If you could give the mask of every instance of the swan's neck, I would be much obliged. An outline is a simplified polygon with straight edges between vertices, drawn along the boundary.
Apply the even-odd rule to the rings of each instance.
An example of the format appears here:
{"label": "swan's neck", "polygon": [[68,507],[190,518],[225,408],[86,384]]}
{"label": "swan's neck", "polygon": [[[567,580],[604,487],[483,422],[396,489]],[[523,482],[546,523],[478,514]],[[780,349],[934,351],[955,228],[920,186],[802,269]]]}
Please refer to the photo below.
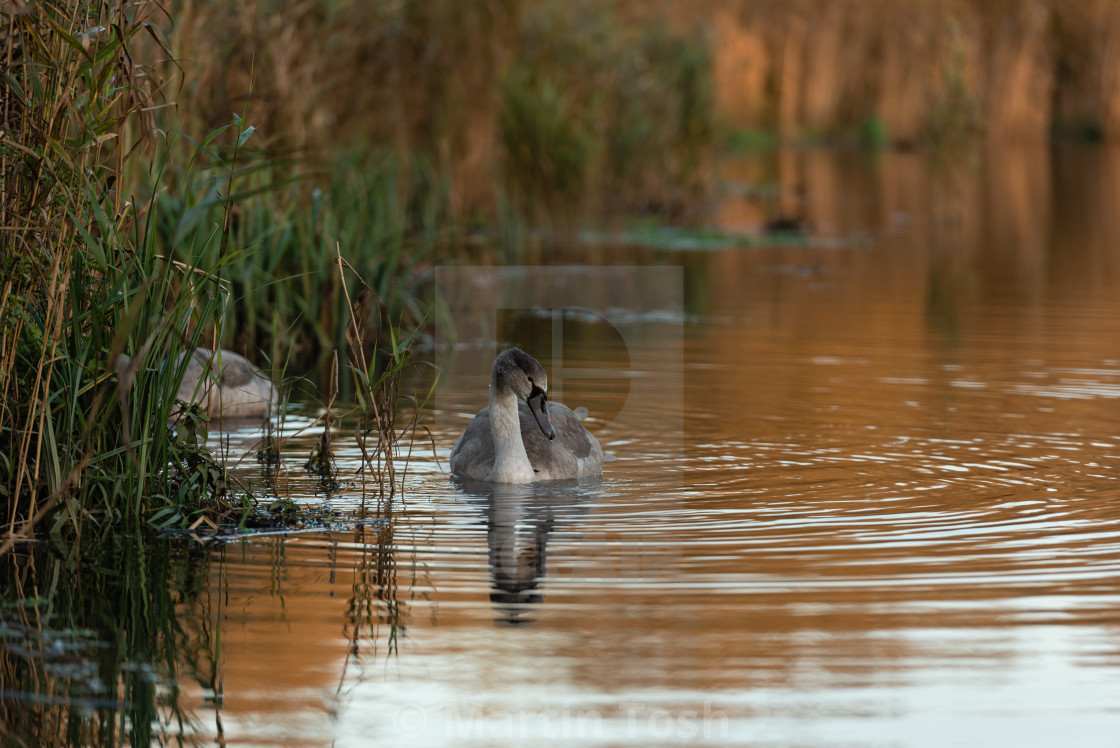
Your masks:
{"label": "swan's neck", "polygon": [[491,380],[489,404],[490,421],[495,453],[494,463],[488,480],[492,482],[507,483],[526,483],[534,481],[534,471],[528,458],[521,435],[517,398],[496,370]]}

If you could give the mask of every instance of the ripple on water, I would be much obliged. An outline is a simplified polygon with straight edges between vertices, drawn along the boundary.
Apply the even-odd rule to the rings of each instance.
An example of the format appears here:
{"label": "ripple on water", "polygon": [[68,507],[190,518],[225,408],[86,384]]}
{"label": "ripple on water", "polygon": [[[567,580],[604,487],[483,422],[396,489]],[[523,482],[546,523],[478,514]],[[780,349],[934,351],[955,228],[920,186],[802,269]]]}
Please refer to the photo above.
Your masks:
{"label": "ripple on water", "polygon": [[[340,530],[227,543],[223,572],[232,679],[277,680],[276,650],[308,639],[321,661],[344,662],[341,675],[302,664],[306,678],[344,703],[330,729],[345,743],[366,735],[392,736],[404,710],[418,708],[426,726],[414,744],[440,744],[446,730],[500,730],[502,709],[533,713],[555,704],[597,714],[604,736],[623,729],[630,718],[621,703],[712,707],[738,736],[760,737],[759,723],[820,724],[860,740],[898,737],[883,725],[932,719],[943,702],[954,720],[988,692],[1012,693],[1005,705],[1049,695],[1009,682],[1115,685],[1106,673],[1120,663],[1114,632],[1120,621],[1120,506],[1115,501],[1118,434],[1105,404],[1117,395],[1118,371],[1017,362],[1007,367],[935,363],[912,353],[865,347],[861,355],[788,356],[784,369],[770,357],[690,367],[683,432],[665,429],[665,413],[654,408],[621,429],[614,423],[591,423],[616,457],[600,483],[503,491],[471,488],[448,480],[445,458],[470,409],[436,413],[431,436],[438,449],[416,446],[410,456],[408,489],[372,520]],[[341,515],[378,512],[356,479],[326,489],[298,468],[317,435],[310,416],[287,428],[283,490],[298,501],[327,503]],[[336,456],[343,475],[356,473],[362,453],[339,427]]]}

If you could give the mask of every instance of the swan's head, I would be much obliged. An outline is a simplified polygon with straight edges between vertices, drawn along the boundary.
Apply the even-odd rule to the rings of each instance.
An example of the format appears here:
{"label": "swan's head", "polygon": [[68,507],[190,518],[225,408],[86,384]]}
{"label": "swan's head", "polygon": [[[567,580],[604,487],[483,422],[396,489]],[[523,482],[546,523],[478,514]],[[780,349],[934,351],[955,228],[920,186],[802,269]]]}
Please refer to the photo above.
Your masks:
{"label": "swan's head", "polygon": [[543,366],[532,356],[516,348],[512,348],[499,355],[495,362],[495,373],[499,375],[515,395],[526,402],[543,433],[551,440],[556,436],[548,414],[547,405],[547,375]]}

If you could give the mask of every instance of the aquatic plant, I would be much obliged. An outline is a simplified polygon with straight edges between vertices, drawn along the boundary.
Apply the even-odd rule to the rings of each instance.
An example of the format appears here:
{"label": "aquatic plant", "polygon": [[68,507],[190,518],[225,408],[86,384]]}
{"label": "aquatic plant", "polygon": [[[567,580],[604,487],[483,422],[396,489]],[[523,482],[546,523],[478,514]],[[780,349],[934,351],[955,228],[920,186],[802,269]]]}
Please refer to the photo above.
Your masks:
{"label": "aquatic plant", "polygon": [[500,137],[504,179],[502,189],[529,219],[571,223],[584,209],[593,208],[595,217],[637,212],[679,217],[700,201],[709,186],[705,165],[714,137],[714,116],[708,41],[698,28],[668,26],[660,16],[625,10],[622,3],[536,3],[526,9],[520,28],[522,44],[501,85]]}
{"label": "aquatic plant", "polygon": [[[9,110],[9,131],[20,134],[4,164],[13,188],[3,206],[12,241],[4,244],[5,293],[0,309],[4,332],[0,360],[5,381],[0,421],[9,537],[0,552],[51,515],[54,536],[78,540],[84,529],[137,525],[149,518],[165,524],[201,511],[228,515],[245,508],[227,474],[196,442],[201,416],[189,412],[174,429],[167,427],[187,361],[176,353],[218,340],[230,288],[221,275],[244,251],[230,246],[228,231],[234,204],[225,200],[220,222],[211,228],[206,242],[216,250],[177,261],[157,245],[157,201],[139,202],[119,188],[130,159],[167,150],[148,119],[159,95],[151,68],[141,65],[130,49],[140,33],[157,33],[149,17],[156,5],[142,3],[124,8],[87,5],[59,8],[46,4],[12,18],[8,54],[19,61],[7,90],[19,104]],[[232,141],[227,171],[234,174],[238,153],[253,129],[236,118],[234,123],[211,134],[198,150],[225,137]]]}
{"label": "aquatic plant", "polygon": [[374,289],[398,318],[420,319],[426,314],[414,294],[418,260],[433,243],[438,216],[430,203],[401,203],[401,176],[391,159],[373,160],[318,190],[292,160],[252,146],[255,129],[241,114],[197,140],[177,130],[159,131],[151,117],[161,95],[155,68],[143,65],[136,39],[148,34],[166,54],[152,2],[123,7],[46,5],[8,14],[7,56],[17,62],[5,78],[4,142],[0,145],[0,164],[5,178],[3,275],[0,308],[0,486],[7,500],[6,541],[0,543],[0,554],[49,518],[56,537],[74,539],[120,525],[188,526],[201,518],[242,522],[255,508],[253,496],[197,443],[206,419],[195,410],[167,426],[187,361],[176,354],[200,345],[270,350],[278,372],[294,354],[310,355],[341,345],[350,316],[346,288],[338,288],[335,259],[341,243],[354,273],[340,282]]}
{"label": "aquatic plant", "polygon": [[[814,0],[740,0],[736,2],[685,0],[674,4],[674,17],[710,18],[715,37],[711,45],[715,94],[719,118],[727,131],[779,132],[786,141],[799,141],[811,134],[816,140],[842,141],[863,123],[876,121],[894,144],[943,146],[963,140],[1042,141],[1053,133],[1111,139],[1120,134],[1120,86],[1116,85],[1120,8],[1108,0],[868,0],[856,4]],[[877,148],[878,134],[867,142]]]}
{"label": "aquatic plant", "polygon": [[[394,155],[382,152],[348,156],[327,171],[305,158],[273,157],[266,151],[254,151],[233,171],[220,148],[195,149],[185,138],[168,157],[162,173],[148,173],[140,191],[155,200],[157,246],[182,263],[217,264],[222,248],[214,239],[215,228],[225,226],[225,212],[232,209],[226,235],[229,247],[239,247],[237,261],[222,263],[222,280],[228,290],[218,343],[234,350],[282,351],[287,360],[305,365],[343,345],[349,314],[346,297],[358,293],[359,279],[374,288],[392,310],[416,322],[425,315],[424,286],[426,274],[446,233],[442,192],[433,175],[418,159],[403,167]],[[341,280],[334,269],[338,246],[356,273]],[[423,179],[428,186],[412,188],[412,179]]]}
{"label": "aquatic plant", "polygon": [[81,568],[46,544],[0,557],[3,602],[0,606],[0,678],[5,686],[0,711],[4,745],[75,746],[168,745],[195,725],[195,717],[180,704],[180,670],[214,690],[216,674],[209,666],[216,661],[220,638],[212,628],[209,615],[179,617],[181,611],[206,605],[210,551],[202,546],[185,547],[171,537],[120,536],[101,542],[86,568]]}
{"label": "aquatic plant", "polygon": [[[3,294],[0,304],[0,484],[8,500],[7,533],[23,535],[54,511],[56,531],[66,524],[76,531],[88,519],[100,524],[139,520],[140,508],[154,496],[172,494],[176,444],[164,434],[180,371],[159,371],[151,364],[198,340],[199,321],[219,315],[224,296],[212,268],[179,265],[158,254],[151,240],[152,205],[139,205],[118,189],[125,164],[151,147],[154,134],[152,112],[160,94],[157,74],[131,53],[137,36],[146,33],[163,43],[150,17],[159,10],[155,3],[138,3],[125,8],[86,4],[68,6],[38,5],[8,11],[4,53],[13,63],[4,79],[4,140],[0,163],[5,182],[2,209],[4,231]],[[130,399],[118,397],[112,362],[126,347],[134,353],[134,365],[124,376],[136,395]]]}
{"label": "aquatic plant", "polygon": [[[347,298],[351,311],[346,333],[346,353],[360,417],[354,433],[364,462],[360,472],[364,512],[369,509],[366,505],[367,485],[376,487],[376,516],[380,517],[388,513],[388,502],[399,492],[403,494],[409,456],[422,430],[434,452],[435,446],[433,436],[422,423],[420,413],[432,396],[438,382],[438,371],[422,401],[414,395],[401,395],[400,381],[410,367],[424,365],[411,356],[413,338],[420,330],[415,327],[411,336],[402,335],[402,325],[388,317],[389,311],[373,288],[365,284],[355,300]],[[340,277],[354,271],[338,256],[338,270]],[[407,409],[410,417],[400,426],[397,421]],[[369,325],[372,316],[381,319],[379,324]]]}

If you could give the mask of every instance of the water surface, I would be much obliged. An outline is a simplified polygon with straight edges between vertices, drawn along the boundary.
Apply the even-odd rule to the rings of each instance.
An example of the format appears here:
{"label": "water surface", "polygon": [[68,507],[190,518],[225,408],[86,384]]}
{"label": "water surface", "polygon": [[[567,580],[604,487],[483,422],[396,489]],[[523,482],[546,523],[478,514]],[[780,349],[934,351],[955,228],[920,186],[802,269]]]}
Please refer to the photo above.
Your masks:
{"label": "water surface", "polygon": [[[784,153],[725,164],[728,191],[715,219],[724,231],[755,237],[768,218],[798,210],[813,222],[803,235],[721,248],[570,247],[540,259],[601,265],[680,267],[683,307],[659,309],[655,300],[615,327],[578,311],[532,310],[500,315],[492,338],[532,350],[549,369],[566,403],[590,408],[589,427],[615,456],[600,481],[500,488],[460,484],[446,476],[446,455],[471,414],[484,405],[493,345],[478,338],[439,355],[447,374],[428,420],[437,450],[417,443],[408,462],[407,490],[386,505],[355,474],[362,457],[342,426],[337,437],[338,486],[326,486],[299,470],[317,431],[298,432],[316,414],[312,405],[293,411],[278,492],[337,514],[341,528],[204,542],[205,580],[177,608],[185,646],[217,653],[201,660],[181,655],[176,676],[190,740],[228,745],[729,745],[1110,745],[1120,733],[1120,324],[1120,162],[1110,150],[1066,149],[979,154],[951,168],[915,154]],[[762,200],[739,185],[773,184]]]}

